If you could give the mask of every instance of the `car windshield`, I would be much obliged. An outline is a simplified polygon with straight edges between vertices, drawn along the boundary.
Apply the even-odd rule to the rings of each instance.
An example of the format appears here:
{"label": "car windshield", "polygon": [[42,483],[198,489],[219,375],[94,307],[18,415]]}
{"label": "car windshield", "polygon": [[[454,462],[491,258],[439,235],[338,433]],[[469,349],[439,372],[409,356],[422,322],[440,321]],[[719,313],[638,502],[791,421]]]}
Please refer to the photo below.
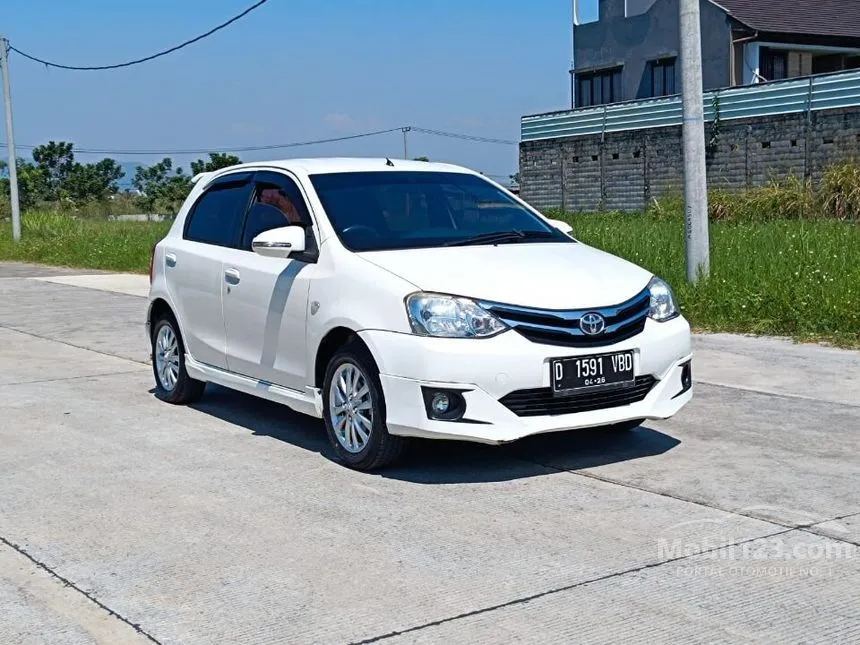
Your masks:
{"label": "car windshield", "polygon": [[476,175],[454,172],[418,171],[371,171],[311,175],[311,181],[339,238],[346,247],[353,251],[370,251],[452,246],[517,243],[572,243],[573,239],[545,222],[502,190]]}

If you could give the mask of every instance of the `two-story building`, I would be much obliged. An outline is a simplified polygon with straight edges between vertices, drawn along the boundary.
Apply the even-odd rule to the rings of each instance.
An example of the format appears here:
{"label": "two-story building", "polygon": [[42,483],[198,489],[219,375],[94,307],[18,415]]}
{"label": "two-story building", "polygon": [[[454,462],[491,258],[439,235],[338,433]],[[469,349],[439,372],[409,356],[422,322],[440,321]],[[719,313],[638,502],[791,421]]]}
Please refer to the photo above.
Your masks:
{"label": "two-story building", "polygon": [[[703,84],[705,90],[860,68],[860,0],[701,0]],[[599,19],[587,24],[576,24],[578,0],[574,0],[574,67],[571,71],[572,108],[680,94],[679,35],[679,0],[599,0]]]}

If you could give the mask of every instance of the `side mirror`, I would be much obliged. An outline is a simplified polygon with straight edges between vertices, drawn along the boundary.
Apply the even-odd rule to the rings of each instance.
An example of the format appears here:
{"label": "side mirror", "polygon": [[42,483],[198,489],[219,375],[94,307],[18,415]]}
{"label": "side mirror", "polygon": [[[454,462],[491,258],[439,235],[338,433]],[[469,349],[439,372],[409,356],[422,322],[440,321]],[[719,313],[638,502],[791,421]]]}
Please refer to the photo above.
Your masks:
{"label": "side mirror", "polygon": [[251,245],[254,252],[261,256],[277,258],[286,258],[292,254],[303,252],[305,248],[305,229],[299,226],[287,226],[267,230],[254,237]]}
{"label": "side mirror", "polygon": [[571,235],[573,231],[572,226],[568,223],[562,220],[550,219],[549,222],[551,225],[567,235]]}

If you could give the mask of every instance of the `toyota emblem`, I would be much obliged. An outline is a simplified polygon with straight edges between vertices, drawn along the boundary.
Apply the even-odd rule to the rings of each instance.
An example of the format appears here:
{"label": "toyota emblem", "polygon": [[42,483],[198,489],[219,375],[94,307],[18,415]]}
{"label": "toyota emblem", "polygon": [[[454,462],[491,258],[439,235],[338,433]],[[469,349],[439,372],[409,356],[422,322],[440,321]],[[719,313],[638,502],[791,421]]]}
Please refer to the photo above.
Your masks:
{"label": "toyota emblem", "polygon": [[583,315],[580,320],[580,329],[586,334],[592,336],[602,333],[605,329],[605,319],[599,314],[594,312],[590,312]]}

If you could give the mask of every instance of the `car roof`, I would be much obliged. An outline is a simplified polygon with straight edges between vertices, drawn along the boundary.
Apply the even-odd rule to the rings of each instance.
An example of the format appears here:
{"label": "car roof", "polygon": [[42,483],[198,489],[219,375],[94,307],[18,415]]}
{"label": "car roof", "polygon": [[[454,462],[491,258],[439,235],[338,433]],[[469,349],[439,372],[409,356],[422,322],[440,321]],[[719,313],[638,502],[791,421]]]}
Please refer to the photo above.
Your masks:
{"label": "car roof", "polygon": [[392,158],[331,157],[325,158],[304,158],[249,162],[232,166],[212,172],[201,173],[193,178],[195,182],[200,180],[246,169],[277,168],[309,175],[348,172],[393,171],[456,172],[468,174],[478,174],[471,170],[454,164],[408,160]]}

